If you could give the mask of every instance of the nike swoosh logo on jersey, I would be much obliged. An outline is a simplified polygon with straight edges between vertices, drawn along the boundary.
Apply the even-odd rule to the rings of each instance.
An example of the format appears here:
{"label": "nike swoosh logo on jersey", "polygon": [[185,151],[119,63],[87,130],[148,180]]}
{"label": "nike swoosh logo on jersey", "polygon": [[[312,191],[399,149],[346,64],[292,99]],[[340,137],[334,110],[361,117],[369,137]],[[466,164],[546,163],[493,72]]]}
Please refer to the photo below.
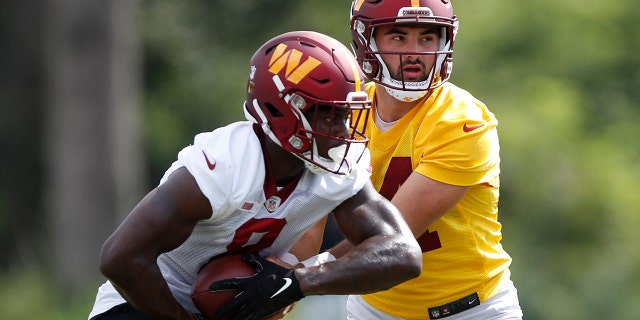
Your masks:
{"label": "nike swoosh logo on jersey", "polygon": [[466,122],[463,126],[463,131],[466,132],[470,132],[483,126],[485,125],[483,124],[472,126],[467,126]]}
{"label": "nike swoosh logo on jersey", "polygon": [[275,293],[269,298],[272,298],[276,296],[285,290],[292,284],[292,280],[289,278],[283,278],[283,279],[285,282],[283,286]]}
{"label": "nike swoosh logo on jersey", "polygon": [[474,299],[468,302],[469,305],[473,304],[476,300],[477,299]]}
{"label": "nike swoosh logo on jersey", "polygon": [[207,156],[203,149],[202,152],[204,156],[209,169],[213,171],[216,165],[216,161],[210,162],[210,161]]}

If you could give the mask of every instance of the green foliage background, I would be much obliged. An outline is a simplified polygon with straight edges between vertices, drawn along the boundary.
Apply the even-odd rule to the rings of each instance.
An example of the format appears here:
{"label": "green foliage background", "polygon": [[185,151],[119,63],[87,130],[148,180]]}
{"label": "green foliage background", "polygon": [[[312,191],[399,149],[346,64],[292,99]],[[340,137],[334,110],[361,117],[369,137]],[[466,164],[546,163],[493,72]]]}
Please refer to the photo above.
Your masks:
{"label": "green foliage background", "polygon": [[[453,83],[468,90],[487,104],[500,120],[502,171],[500,219],[503,224],[503,244],[513,257],[512,277],[518,289],[526,319],[639,319],[640,313],[640,251],[635,247],[640,241],[640,197],[636,196],[640,188],[640,142],[640,89],[640,35],[635,21],[640,21],[640,9],[637,1],[539,1],[461,0],[454,3],[461,28],[455,44]],[[313,30],[326,33],[349,44],[348,0],[188,1],[143,1],[140,19],[144,49],[146,140],[149,158],[150,185],[154,185],[179,149],[190,143],[193,135],[243,118],[241,110],[250,57],[258,46],[279,33],[294,30]],[[62,319],[85,318],[91,306],[96,288],[87,288],[88,295],[80,297],[57,297],[45,277],[36,270],[25,268],[0,277],[0,313],[11,319],[30,318]]]}

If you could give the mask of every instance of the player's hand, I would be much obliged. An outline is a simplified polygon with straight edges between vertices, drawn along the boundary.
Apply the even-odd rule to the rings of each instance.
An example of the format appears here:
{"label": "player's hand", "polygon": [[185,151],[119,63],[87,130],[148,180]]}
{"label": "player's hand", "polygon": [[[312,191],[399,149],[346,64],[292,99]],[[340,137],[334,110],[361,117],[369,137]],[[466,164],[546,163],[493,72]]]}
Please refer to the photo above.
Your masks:
{"label": "player's hand", "polygon": [[242,320],[246,319],[253,320],[262,319],[272,315],[277,316],[276,312],[280,311],[284,312],[288,306],[304,297],[301,291],[300,286],[293,270],[284,267],[253,254],[247,254],[242,257],[244,261],[258,270],[257,274],[244,278],[234,278],[214,282],[210,286],[210,291],[233,289],[241,291],[234,299],[222,306],[216,313],[216,318],[222,318],[229,316],[231,320]]}
{"label": "player's hand", "polygon": [[[267,320],[278,320],[284,318],[288,313],[292,311],[296,304],[295,302],[282,309],[270,316],[264,319]],[[288,263],[273,255],[270,255],[265,257],[266,260],[273,262],[285,268],[290,269],[295,269],[297,266],[292,265]],[[304,267],[304,265],[297,263],[302,267]]]}
{"label": "player's hand", "polygon": [[263,319],[265,320],[278,320],[284,318],[294,307],[296,303],[293,303],[282,309],[281,309],[272,315],[266,318]]}

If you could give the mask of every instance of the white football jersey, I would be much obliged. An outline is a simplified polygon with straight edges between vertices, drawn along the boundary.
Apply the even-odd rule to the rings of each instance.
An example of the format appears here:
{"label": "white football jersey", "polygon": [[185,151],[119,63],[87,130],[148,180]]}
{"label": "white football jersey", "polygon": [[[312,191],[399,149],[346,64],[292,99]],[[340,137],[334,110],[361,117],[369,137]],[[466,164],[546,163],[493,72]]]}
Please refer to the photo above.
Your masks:
{"label": "white football jersey", "polygon": [[[166,172],[161,180],[161,184],[178,168],[185,167],[194,177],[203,194],[209,199],[213,214],[209,219],[201,221],[196,225],[190,237],[179,247],[158,257],[158,264],[175,298],[190,312],[197,312],[190,295],[192,285],[199,269],[212,257],[229,252],[259,252],[261,256],[272,255],[280,257],[312,226],[345,200],[356,194],[370,179],[370,159],[368,149],[349,175],[324,174],[318,175],[306,171],[296,184],[279,189],[268,176],[261,144],[250,121],[233,123],[213,131],[196,135],[193,145],[184,148],[178,155],[178,159]],[[125,302],[108,281],[100,287],[94,308],[89,317],[102,313],[114,306]]]}

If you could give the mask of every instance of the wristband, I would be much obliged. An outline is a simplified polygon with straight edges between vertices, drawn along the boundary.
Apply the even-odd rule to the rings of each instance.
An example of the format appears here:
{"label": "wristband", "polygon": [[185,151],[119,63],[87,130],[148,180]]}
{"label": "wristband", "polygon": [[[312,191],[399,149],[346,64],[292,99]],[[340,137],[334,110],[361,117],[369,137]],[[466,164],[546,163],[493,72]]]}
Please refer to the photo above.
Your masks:
{"label": "wristband", "polygon": [[299,263],[301,263],[306,267],[318,266],[318,265],[336,260],[336,258],[329,252],[324,252],[309,258]]}
{"label": "wristband", "polygon": [[299,262],[299,261],[296,256],[288,252],[279,257],[282,261],[287,263],[293,266],[297,265]]}

